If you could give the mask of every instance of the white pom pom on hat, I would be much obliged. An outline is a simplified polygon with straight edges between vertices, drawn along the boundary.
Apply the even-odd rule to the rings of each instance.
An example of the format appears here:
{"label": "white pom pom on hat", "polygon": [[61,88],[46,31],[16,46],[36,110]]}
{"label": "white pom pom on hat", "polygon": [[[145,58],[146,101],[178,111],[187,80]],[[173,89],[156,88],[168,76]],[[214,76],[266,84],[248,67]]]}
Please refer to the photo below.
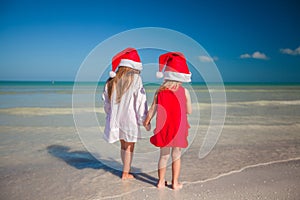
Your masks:
{"label": "white pom pom on hat", "polygon": [[127,67],[141,71],[142,69],[142,64],[140,58],[136,49],[129,47],[115,55],[112,60],[112,71],[109,72],[109,76],[112,78],[114,78],[116,76],[116,72],[115,72],[119,66],[122,66]]}
{"label": "white pom pom on hat", "polygon": [[159,79],[164,77],[163,73],[159,71],[157,72],[156,73],[156,77],[159,78]]}
{"label": "white pom pom on hat", "polygon": [[110,77],[113,78],[117,75],[116,74],[114,71],[110,71],[109,74]]}

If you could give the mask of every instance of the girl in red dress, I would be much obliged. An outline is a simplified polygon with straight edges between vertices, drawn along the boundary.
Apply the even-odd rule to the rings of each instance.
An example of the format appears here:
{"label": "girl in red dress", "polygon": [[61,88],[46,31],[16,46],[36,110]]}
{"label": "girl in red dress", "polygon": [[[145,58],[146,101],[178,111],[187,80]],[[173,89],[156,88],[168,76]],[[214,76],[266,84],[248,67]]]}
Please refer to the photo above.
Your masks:
{"label": "girl in red dress", "polygon": [[[178,180],[180,172],[180,164],[181,148],[185,148],[189,145],[187,139],[189,126],[187,118],[187,114],[192,112],[190,93],[182,86],[182,82],[191,82],[191,74],[189,71],[184,55],[178,52],[172,52],[161,55],[159,58],[160,69],[156,76],[160,77],[164,76],[164,83],[160,86],[155,95],[152,105],[144,122],[145,129],[150,130],[150,122],[157,111],[156,123],[156,127],[154,131],[154,135],[150,138],[150,142],[154,145],[160,148],[160,158],[158,164],[158,174],[159,180],[157,186],[158,188],[162,188],[166,186],[165,175],[167,162],[170,156],[171,148],[172,150],[172,189],[181,189],[182,185]],[[165,67],[164,74],[162,72]]]}

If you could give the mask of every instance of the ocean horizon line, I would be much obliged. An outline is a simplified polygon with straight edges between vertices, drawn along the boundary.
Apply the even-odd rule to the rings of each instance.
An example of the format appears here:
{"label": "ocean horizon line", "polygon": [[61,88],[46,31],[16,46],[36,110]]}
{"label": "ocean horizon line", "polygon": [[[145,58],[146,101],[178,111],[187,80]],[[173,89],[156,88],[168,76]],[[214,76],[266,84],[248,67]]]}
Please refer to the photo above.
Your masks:
{"label": "ocean horizon line", "polygon": [[[50,80],[0,80],[0,85],[51,85],[70,85],[79,84],[88,85],[95,84],[102,85],[106,82],[104,81],[96,81],[98,82],[92,81],[64,81],[58,80],[60,81]],[[267,82],[269,81],[261,82],[251,82],[247,81],[243,82],[234,82],[226,81],[222,83],[226,86],[245,85],[251,85],[255,86],[256,85],[262,85],[266,86],[271,85],[269,86],[280,85],[300,85],[300,82],[283,82],[279,81],[277,82],[273,81]],[[210,82],[208,83],[204,82],[191,82],[188,84],[195,85],[202,85],[213,84],[220,85],[220,83],[216,82]],[[149,82],[143,82],[146,84],[154,84],[156,85],[162,83],[160,82],[153,82],[147,83]]]}

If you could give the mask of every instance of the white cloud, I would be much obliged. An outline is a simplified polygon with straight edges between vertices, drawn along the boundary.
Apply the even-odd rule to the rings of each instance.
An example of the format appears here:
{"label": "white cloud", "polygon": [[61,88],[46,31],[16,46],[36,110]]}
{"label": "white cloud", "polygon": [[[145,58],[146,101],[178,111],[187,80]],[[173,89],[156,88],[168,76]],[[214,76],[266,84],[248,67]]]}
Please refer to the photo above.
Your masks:
{"label": "white cloud", "polygon": [[213,58],[214,62],[215,61],[219,60],[219,58],[215,56]]}
{"label": "white cloud", "polygon": [[288,48],[282,49],[280,49],[280,51],[282,54],[295,55],[300,55],[300,46],[294,50]]}
{"label": "white cloud", "polygon": [[258,51],[257,51],[252,54],[252,58],[259,59],[268,59],[268,58],[265,54]]}
{"label": "white cloud", "polygon": [[258,51],[255,52],[251,55],[247,53],[240,55],[240,58],[243,59],[248,58],[261,59],[265,60],[269,59],[265,54]]}
{"label": "white cloud", "polygon": [[240,55],[240,58],[251,58],[251,56],[250,55],[246,53],[247,54],[244,54]]}
{"label": "white cloud", "polygon": [[199,60],[203,62],[212,62],[218,60],[218,57],[212,57],[214,58],[207,56],[199,56]]}
{"label": "white cloud", "polygon": [[284,54],[288,54],[292,55],[293,54],[293,50],[292,50],[288,48],[284,49],[280,49],[280,52]]}

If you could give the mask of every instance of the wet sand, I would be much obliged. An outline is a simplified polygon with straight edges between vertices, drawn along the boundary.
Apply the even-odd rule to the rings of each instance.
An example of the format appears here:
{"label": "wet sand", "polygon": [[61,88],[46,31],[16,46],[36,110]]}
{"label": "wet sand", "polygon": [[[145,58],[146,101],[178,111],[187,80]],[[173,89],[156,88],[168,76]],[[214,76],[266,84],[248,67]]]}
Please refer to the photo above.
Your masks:
{"label": "wet sand", "polygon": [[[123,181],[120,178],[121,173],[104,165],[93,157],[82,145],[80,140],[75,133],[75,129],[70,127],[29,128],[1,127],[2,137],[6,142],[6,149],[1,145],[1,199],[159,199],[167,199],[171,198],[180,199],[290,199],[299,199],[300,151],[298,125],[281,128],[269,126],[247,127],[243,130],[239,127],[229,125],[224,127],[223,133],[218,143],[210,154],[203,159],[198,159],[200,144],[196,139],[193,144],[182,157],[182,168],[180,180],[184,183],[184,188],[179,191],[174,191],[167,187],[163,191],[155,188],[157,176],[155,171],[147,173],[135,174],[137,180]],[[19,143],[5,138],[15,134],[18,139]],[[169,167],[166,180],[171,181],[171,169]],[[239,131],[248,131],[242,138]],[[25,150],[24,145],[29,144]]]}

